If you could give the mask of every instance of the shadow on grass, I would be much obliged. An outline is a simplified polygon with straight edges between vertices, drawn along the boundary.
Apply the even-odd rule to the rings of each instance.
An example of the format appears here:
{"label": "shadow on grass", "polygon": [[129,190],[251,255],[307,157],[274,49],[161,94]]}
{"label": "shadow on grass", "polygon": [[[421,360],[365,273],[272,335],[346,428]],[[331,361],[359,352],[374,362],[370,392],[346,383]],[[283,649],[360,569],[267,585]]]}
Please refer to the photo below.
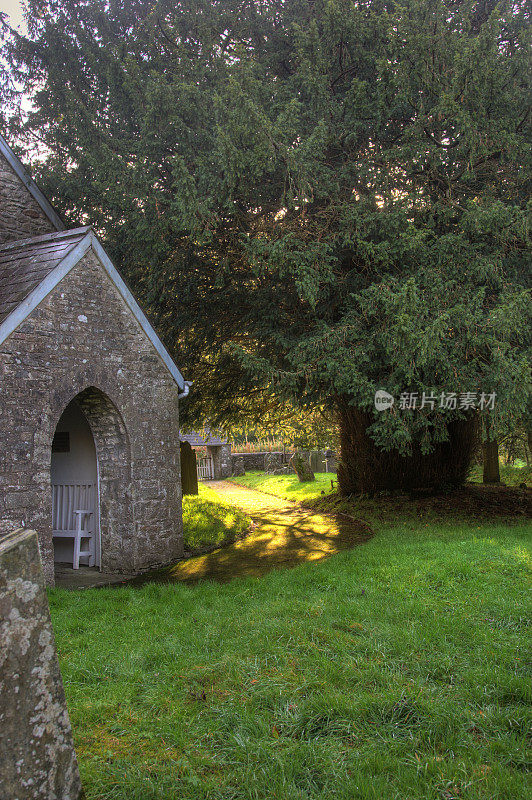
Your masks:
{"label": "shadow on grass", "polygon": [[184,560],[171,567],[142,575],[132,581],[133,586],[148,582],[196,582],[201,580],[228,581],[239,576],[260,576],[275,568],[294,566],[301,563],[318,560],[363,543],[370,538],[367,528],[352,522],[336,520],[323,515],[305,511],[293,510],[257,509],[253,511],[247,506],[246,512],[251,514],[255,523],[255,530],[244,539],[224,548],[218,549],[208,554]]}
{"label": "shadow on grass", "polygon": [[473,524],[503,520],[509,524],[532,518],[532,490],[528,488],[519,488],[502,485],[486,485],[469,483],[458,489],[444,493],[431,493],[410,497],[406,495],[385,495],[372,498],[353,496],[344,498],[338,493],[333,493],[306,501],[304,505],[318,513],[346,513],[381,522],[395,524],[398,520],[419,522],[419,520],[441,523],[458,523],[467,521]]}

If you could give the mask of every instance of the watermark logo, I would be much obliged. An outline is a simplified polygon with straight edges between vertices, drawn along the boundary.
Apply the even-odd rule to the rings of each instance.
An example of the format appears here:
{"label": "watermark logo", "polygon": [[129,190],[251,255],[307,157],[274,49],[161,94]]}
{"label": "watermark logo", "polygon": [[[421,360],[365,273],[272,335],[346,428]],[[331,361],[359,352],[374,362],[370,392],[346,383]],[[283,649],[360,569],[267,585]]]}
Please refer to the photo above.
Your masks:
{"label": "watermark logo", "polygon": [[394,397],[390,394],[384,390],[377,390],[375,394],[374,401],[375,407],[378,411],[382,411],[392,407],[394,403]]}
{"label": "watermark logo", "polygon": [[[474,392],[442,392],[438,395],[433,393],[401,392],[396,406],[401,410],[419,410],[426,409],[433,410],[437,408],[447,410],[493,410],[495,405],[496,393]],[[379,411],[391,409],[395,402],[395,398],[383,389],[376,391],[374,399],[375,408]]]}

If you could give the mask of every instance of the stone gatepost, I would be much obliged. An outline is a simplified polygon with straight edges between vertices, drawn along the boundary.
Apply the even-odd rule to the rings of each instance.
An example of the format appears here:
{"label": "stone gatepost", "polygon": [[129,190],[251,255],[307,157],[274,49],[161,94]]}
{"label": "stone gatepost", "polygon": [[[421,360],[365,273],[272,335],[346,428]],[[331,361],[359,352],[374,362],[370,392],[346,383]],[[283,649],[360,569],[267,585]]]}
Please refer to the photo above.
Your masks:
{"label": "stone gatepost", "polygon": [[207,446],[207,453],[211,455],[213,459],[214,479],[221,480],[231,476],[232,472],[231,453],[231,444],[225,444],[223,445]]}
{"label": "stone gatepost", "polygon": [[227,443],[220,447],[220,478],[224,479],[232,475],[231,444]]}
{"label": "stone gatepost", "polygon": [[81,785],[70,725],[56,652],[36,533],[19,529],[5,534],[5,526],[0,525],[0,800],[79,800],[82,794]]}

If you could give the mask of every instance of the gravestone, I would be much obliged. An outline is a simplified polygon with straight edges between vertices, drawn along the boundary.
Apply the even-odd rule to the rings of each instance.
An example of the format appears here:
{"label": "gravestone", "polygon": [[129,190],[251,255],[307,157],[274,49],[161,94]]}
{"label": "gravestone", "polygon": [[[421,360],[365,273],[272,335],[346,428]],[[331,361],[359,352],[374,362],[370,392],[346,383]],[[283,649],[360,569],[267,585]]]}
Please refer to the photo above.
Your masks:
{"label": "gravestone", "polygon": [[81,785],[70,725],[56,652],[36,533],[19,529],[6,532],[9,526],[4,523],[0,528],[0,800],[79,800],[82,794]]}
{"label": "gravestone", "polygon": [[183,496],[188,495],[198,495],[198,488],[197,467],[196,454],[189,442],[183,441],[180,444],[181,474],[182,492]]}
{"label": "gravestone", "polygon": [[290,468],[288,464],[286,464],[274,469],[273,468],[269,474],[273,476],[280,475],[290,474]]}
{"label": "gravestone", "polygon": [[243,476],[246,474],[243,457],[238,457],[233,459],[232,470],[232,474],[234,477]]}
{"label": "gravestone", "polygon": [[264,472],[267,474],[280,474],[274,471],[277,470],[283,466],[283,457],[282,453],[275,453],[269,452],[265,454],[264,461]]}
{"label": "gravestone", "polygon": [[309,482],[315,480],[315,476],[307,459],[301,453],[295,453],[291,458],[289,463],[291,467],[297,475],[300,482]]}
{"label": "gravestone", "polygon": [[337,464],[336,455],[334,451],[330,449],[325,449],[324,453],[326,465],[326,472],[332,473],[336,473],[337,469]]}

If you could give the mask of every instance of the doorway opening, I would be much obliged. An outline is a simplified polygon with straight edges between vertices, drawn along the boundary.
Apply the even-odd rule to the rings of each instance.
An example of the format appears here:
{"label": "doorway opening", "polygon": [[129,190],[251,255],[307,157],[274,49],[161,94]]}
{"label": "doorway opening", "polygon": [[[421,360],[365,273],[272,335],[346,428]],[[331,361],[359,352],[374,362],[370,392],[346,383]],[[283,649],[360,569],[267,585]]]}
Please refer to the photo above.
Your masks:
{"label": "doorway opening", "polygon": [[51,467],[52,501],[52,536],[54,551],[54,562],[77,569],[81,566],[100,568],[101,557],[98,470],[98,462],[94,437],[88,421],[75,398],[68,404],[58,422],[52,442]]}

